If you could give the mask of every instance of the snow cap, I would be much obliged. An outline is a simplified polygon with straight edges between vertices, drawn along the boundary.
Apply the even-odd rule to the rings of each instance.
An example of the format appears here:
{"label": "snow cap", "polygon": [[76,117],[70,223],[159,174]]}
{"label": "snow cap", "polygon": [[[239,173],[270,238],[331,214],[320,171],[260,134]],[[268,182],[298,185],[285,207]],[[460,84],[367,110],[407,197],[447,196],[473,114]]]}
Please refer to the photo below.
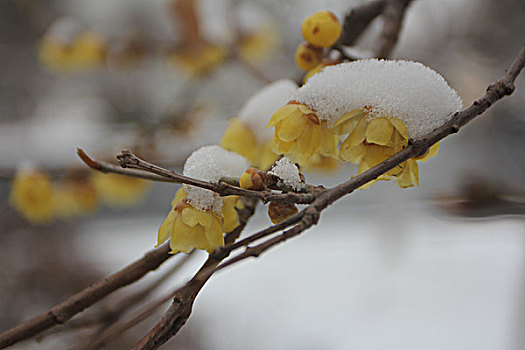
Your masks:
{"label": "snow cap", "polygon": [[[242,173],[250,166],[244,157],[232,152],[225,150],[217,145],[211,145],[202,147],[191,154],[186,160],[183,171],[183,175],[193,178],[217,184],[224,177],[232,177],[239,178]],[[183,186],[190,204],[194,207],[200,210],[213,210],[215,214],[220,215],[222,208],[222,199],[218,194],[212,191],[185,184]]]}
{"label": "snow cap", "polygon": [[372,114],[391,116],[396,117],[405,123],[410,138],[418,138],[440,126],[451,118],[453,114],[462,108],[462,103],[456,91],[450,87],[440,74],[420,63],[410,61],[394,60],[365,59],[326,67],[320,72],[311,77],[305,85],[290,99],[304,104],[315,110],[318,117],[333,125],[342,114],[365,107],[371,108]]}
{"label": "snow cap", "polygon": [[280,182],[286,186],[292,188],[296,191],[302,190],[306,187],[299,175],[299,170],[297,166],[293,163],[286,157],[282,157],[282,158],[278,160],[268,173],[274,175],[278,177]]}
{"label": "snow cap", "polygon": [[240,111],[238,116],[241,121],[252,130],[256,137],[258,142],[263,142],[271,140],[273,136],[273,130],[265,129],[272,114],[276,111],[289,100],[292,95],[296,92],[297,88],[296,83],[288,79],[281,79],[267,85],[249,98]]}

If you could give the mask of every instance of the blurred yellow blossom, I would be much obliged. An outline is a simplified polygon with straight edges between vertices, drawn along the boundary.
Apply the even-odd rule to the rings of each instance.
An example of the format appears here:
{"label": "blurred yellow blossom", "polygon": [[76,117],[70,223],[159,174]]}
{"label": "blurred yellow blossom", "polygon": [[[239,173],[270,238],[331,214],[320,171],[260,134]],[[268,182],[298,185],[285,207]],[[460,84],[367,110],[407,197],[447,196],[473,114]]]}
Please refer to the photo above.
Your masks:
{"label": "blurred yellow blossom", "polygon": [[94,172],[92,175],[92,179],[97,193],[103,201],[113,206],[128,206],[137,204],[145,195],[150,185],[148,181],[138,178],[115,174],[106,174],[99,172]]}
{"label": "blurred yellow blossom", "polygon": [[207,43],[201,43],[203,44],[188,46],[190,47],[172,53],[169,58],[171,62],[180,67],[189,74],[194,77],[198,77],[207,73],[216,68],[226,60],[228,54],[227,49],[221,46]]}
{"label": "blurred yellow blossom", "polygon": [[88,179],[68,179],[55,187],[55,194],[54,199],[57,216],[67,218],[86,214],[94,212],[99,204],[98,195],[92,180]]}
{"label": "blurred yellow blossom", "polygon": [[257,64],[268,59],[279,43],[278,34],[274,26],[266,25],[256,30],[241,37],[238,49],[240,58],[252,64]]}
{"label": "blurred yellow blossom", "polygon": [[28,220],[35,223],[45,223],[51,221],[55,215],[53,185],[48,175],[40,171],[33,169],[22,169],[16,173],[11,186],[10,199],[11,205],[24,217]]}
{"label": "blurred yellow blossom", "polygon": [[39,57],[42,62],[51,69],[61,71],[72,71],[93,68],[99,66],[104,62],[106,54],[106,50],[104,42],[96,33],[90,32],[84,32],[71,40],[70,42],[65,42],[51,35],[46,36],[42,41],[40,48]]}

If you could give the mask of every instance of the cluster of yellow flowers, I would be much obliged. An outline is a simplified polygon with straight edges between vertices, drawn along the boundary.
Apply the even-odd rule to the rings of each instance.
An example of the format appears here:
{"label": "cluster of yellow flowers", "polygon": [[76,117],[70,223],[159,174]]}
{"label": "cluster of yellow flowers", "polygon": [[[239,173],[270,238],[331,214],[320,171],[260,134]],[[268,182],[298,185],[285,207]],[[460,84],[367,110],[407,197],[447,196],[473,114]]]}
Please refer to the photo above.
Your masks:
{"label": "cluster of yellow flowers", "polygon": [[50,222],[55,219],[64,219],[76,217],[94,212],[102,201],[109,205],[119,207],[136,204],[144,195],[149,186],[148,182],[142,179],[126,177],[121,175],[94,173],[90,176],[67,177],[54,183],[48,174],[40,170],[29,168],[18,171],[13,180],[10,195],[10,203],[21,215],[29,221],[38,224]]}
{"label": "cluster of yellow flowers", "polygon": [[307,71],[303,83],[306,83],[310,77],[319,72],[326,66],[335,63],[331,61],[323,58],[323,53],[324,49],[335,44],[339,38],[342,32],[342,26],[335,14],[329,11],[319,11],[303,20],[301,27],[302,34],[306,42],[299,45],[295,54],[295,59],[297,64],[300,69]]}
{"label": "cluster of yellow flowers", "polygon": [[214,249],[224,245],[224,238],[223,233],[228,233],[234,230],[239,224],[236,207],[242,207],[242,204],[236,196],[228,196],[222,199],[222,209],[219,215],[211,210],[203,210],[193,207],[187,199],[187,194],[182,187],[176,194],[172,202],[172,208],[167,217],[159,228],[157,246],[170,239],[171,253],[181,252],[188,253],[195,249],[200,249],[205,250],[210,253]]}

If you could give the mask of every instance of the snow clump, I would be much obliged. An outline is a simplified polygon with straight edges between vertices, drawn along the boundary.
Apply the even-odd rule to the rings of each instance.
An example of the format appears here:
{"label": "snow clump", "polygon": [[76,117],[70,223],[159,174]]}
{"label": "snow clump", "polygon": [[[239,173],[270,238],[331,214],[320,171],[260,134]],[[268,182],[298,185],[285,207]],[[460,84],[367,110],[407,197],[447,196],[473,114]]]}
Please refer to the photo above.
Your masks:
{"label": "snow clump", "polygon": [[[240,176],[249,165],[245,158],[233,152],[227,151],[221,147],[216,145],[202,147],[191,154],[186,160],[183,171],[183,175],[192,178],[217,184],[221,178],[228,177],[232,177],[239,178]],[[212,210],[219,216],[222,209],[222,199],[216,192],[185,184],[184,189],[187,194],[188,201],[194,207],[200,210]]]}
{"label": "snow clump", "polygon": [[283,157],[279,160],[278,160],[268,173],[273,175],[279,178],[280,183],[284,184],[285,186],[290,187],[297,191],[304,190],[305,186],[299,175],[299,170],[297,166],[293,163],[286,157]]}
{"label": "snow clump", "polygon": [[298,90],[291,100],[304,104],[316,111],[317,116],[322,120],[327,121],[331,127],[342,114],[355,110],[366,108],[372,115],[397,117],[407,126],[409,138],[418,138],[440,126],[449,120],[453,114],[462,108],[462,103],[456,91],[450,87],[440,74],[420,63],[410,61],[366,59],[326,67],[319,73],[311,77],[305,85]]}

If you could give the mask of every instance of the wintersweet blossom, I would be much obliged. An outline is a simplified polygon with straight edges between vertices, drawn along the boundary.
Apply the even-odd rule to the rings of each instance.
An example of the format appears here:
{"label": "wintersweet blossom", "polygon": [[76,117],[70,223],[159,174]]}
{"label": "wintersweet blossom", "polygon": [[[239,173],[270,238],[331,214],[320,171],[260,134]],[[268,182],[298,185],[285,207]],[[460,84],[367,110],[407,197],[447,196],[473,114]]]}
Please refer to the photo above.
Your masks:
{"label": "wintersweet blossom", "polygon": [[92,181],[97,193],[101,200],[112,206],[118,207],[122,207],[135,205],[143,199],[151,183],[143,179],[115,174],[106,174],[98,172],[94,172],[92,175]]}
{"label": "wintersweet blossom", "polygon": [[10,203],[20,214],[28,220],[35,223],[45,223],[51,221],[55,215],[54,198],[53,185],[48,175],[40,171],[30,167],[24,167],[17,171],[12,183],[10,195]]}
{"label": "wintersweet blossom", "polygon": [[243,156],[250,161],[252,165],[262,169],[268,169],[279,156],[272,151],[271,142],[273,133],[265,128],[270,116],[296,92],[297,86],[293,81],[286,79],[281,79],[266,86],[250,98],[241,109],[237,118],[232,118],[222,137],[221,146],[226,149],[237,153]]}
{"label": "wintersweet blossom", "polygon": [[48,67],[54,70],[63,71],[71,71],[92,68],[100,65],[104,62],[106,55],[106,49],[105,44],[99,35],[91,31],[85,30],[79,21],[71,18],[62,18],[54,23],[43,38],[40,48],[39,55],[40,60]]}
{"label": "wintersweet blossom", "polygon": [[[157,246],[170,239],[171,253],[181,252],[188,253],[194,249],[202,249],[210,252],[214,249],[224,245],[223,233],[228,233],[235,229],[239,224],[236,208],[239,204],[237,196],[220,197],[216,192],[185,184],[177,193],[172,203],[172,207],[167,217],[159,228]],[[183,175],[212,183],[218,183],[222,177],[239,177],[248,166],[247,162],[242,156],[225,150],[218,146],[205,146],[192,153],[185,163]]]}
{"label": "wintersweet blossom", "polygon": [[[438,73],[419,63],[407,61],[394,61],[369,59],[325,67],[322,71],[312,76],[304,86],[300,88],[292,98],[304,110],[308,109],[315,117],[329,129],[330,133],[345,138],[338,151],[341,159],[359,164],[359,174],[391,156],[407,146],[409,139],[416,139],[433,130],[449,120],[455,112],[461,108],[462,104],[457,94]],[[408,160],[379,178],[386,181],[394,177],[399,186],[408,187],[419,184],[417,160],[425,160],[437,154],[439,145],[437,143],[424,156]],[[296,145],[300,142],[300,122],[289,120],[284,133],[276,128],[276,137],[282,143],[291,138],[288,134],[293,134]],[[277,122],[283,118],[276,117]]]}

